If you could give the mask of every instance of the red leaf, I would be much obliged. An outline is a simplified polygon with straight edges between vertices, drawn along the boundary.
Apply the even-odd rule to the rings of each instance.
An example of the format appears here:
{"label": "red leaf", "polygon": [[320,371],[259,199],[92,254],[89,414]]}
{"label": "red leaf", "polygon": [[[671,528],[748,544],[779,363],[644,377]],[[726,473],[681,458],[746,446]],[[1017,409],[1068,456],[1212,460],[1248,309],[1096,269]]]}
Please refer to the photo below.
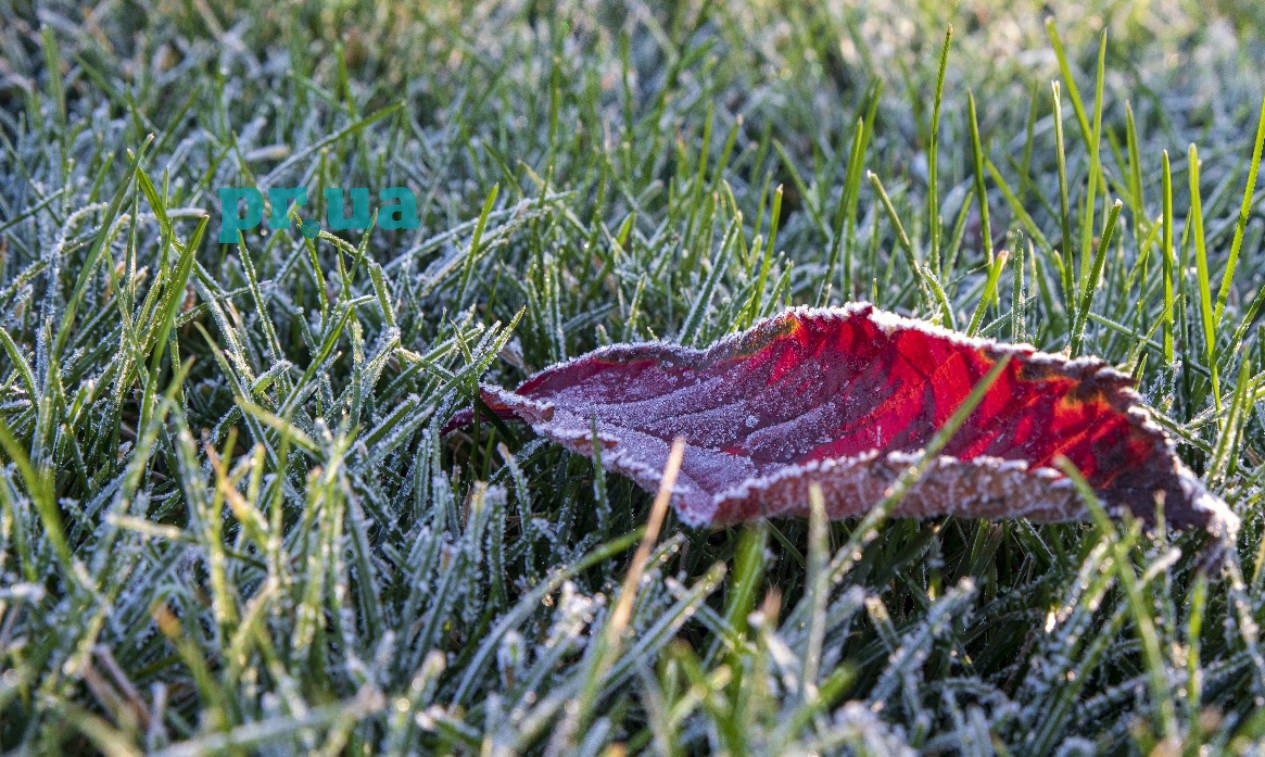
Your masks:
{"label": "red leaf", "polygon": [[[484,402],[501,417],[516,417],[572,451],[592,456],[594,428],[600,443],[602,464],[655,491],[673,438],[683,436],[688,444],[673,501],[683,521],[692,525],[736,523],[760,517],[806,514],[809,483],[821,484],[831,517],[860,515],[881,500],[896,477],[919,458],[923,448],[1000,357],[1013,356],[980,403],[892,513],[896,516],[1024,517],[1045,521],[1084,518],[1086,511],[1070,480],[1055,466],[1062,456],[1078,469],[1112,513],[1125,509],[1150,522],[1161,499],[1167,521],[1180,526],[1204,526],[1228,536],[1237,529],[1238,518],[1179,461],[1168,438],[1149,418],[1128,378],[1095,358],[1071,360],[1025,347],[975,339],[856,303],[841,309],[790,311],[701,351],[660,343],[610,346],[540,372],[513,391],[488,384],[481,391]],[[454,418],[449,428],[470,421],[469,413]]]}

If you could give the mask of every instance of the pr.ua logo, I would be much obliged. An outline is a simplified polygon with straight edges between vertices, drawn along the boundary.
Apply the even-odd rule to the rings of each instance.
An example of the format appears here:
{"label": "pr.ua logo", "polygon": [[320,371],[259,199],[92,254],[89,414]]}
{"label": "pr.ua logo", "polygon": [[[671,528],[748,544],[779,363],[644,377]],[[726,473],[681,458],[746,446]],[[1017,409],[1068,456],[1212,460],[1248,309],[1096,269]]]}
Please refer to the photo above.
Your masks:
{"label": "pr.ua logo", "polygon": [[[221,208],[220,244],[231,244],[238,241],[240,232],[257,228],[263,219],[263,194],[257,187],[220,187],[218,191]],[[350,188],[351,214],[345,212],[343,187],[325,188],[323,195],[326,209],[326,226],[332,230],[365,230],[371,222],[368,188]],[[420,224],[415,195],[405,187],[386,187],[379,192],[377,227],[385,230],[418,228]],[[267,228],[274,230],[289,228],[291,224],[290,207],[307,205],[307,191],[305,187],[271,187],[267,192],[271,211]],[[302,221],[299,227],[300,233],[308,239],[316,238],[322,227],[318,221],[310,218]]]}

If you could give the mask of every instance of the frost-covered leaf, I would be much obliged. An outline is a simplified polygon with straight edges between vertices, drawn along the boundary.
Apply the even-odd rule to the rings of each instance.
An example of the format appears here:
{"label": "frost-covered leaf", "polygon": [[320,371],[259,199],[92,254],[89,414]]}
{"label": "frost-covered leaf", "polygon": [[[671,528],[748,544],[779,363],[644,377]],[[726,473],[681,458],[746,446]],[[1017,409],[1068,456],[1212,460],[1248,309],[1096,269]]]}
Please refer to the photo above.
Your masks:
{"label": "frost-covered leaf", "polygon": [[[1148,417],[1128,377],[1095,358],[1071,360],[1023,346],[973,339],[859,303],[840,309],[794,309],[699,351],[663,343],[610,346],[541,371],[513,391],[485,384],[481,398],[498,416],[518,418],[570,450],[591,456],[595,429],[604,466],[655,490],[673,437],[683,436],[688,444],[673,501],[683,521],[693,525],[734,523],[764,516],[805,515],[810,483],[822,485],[831,517],[862,514],[885,496],[896,477],[920,459],[924,447],[998,360],[1012,356],[978,405],[895,508],[895,516],[1025,517],[1045,521],[1081,518],[1087,513],[1071,481],[1056,467],[1060,457],[1074,464],[1110,510],[1153,520],[1158,501],[1170,523],[1234,533],[1238,520],[1175,455],[1171,441]],[[470,420],[468,412],[452,420],[450,428]]]}

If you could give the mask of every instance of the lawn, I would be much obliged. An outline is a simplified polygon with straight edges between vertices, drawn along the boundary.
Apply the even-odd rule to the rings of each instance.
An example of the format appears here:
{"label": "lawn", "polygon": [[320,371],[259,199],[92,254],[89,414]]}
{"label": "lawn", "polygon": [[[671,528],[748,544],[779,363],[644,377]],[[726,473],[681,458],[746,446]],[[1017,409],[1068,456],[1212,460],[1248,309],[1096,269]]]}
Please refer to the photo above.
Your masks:
{"label": "lawn", "polygon": [[[1265,9],[1250,0],[1091,2],[1077,9],[990,0],[810,4],[705,0],[679,4],[359,2],[274,3],[120,0],[95,5],[0,0],[0,751],[214,753],[895,753],[907,751],[1038,754],[1243,752],[1265,737],[1265,558],[1262,485],[1265,474],[1265,190],[1255,191],[1265,125]],[[670,513],[657,539],[644,538],[653,495],[513,423],[488,422],[443,434],[446,420],[473,405],[481,380],[511,386],[539,369],[609,343],[663,339],[701,347],[794,305],[836,306],[859,300],[974,335],[1103,358],[1130,375],[1186,463],[1243,519],[1238,541],[1217,555],[1210,536],[1110,519],[1054,524],[966,519],[775,520],[725,529],[691,529]],[[370,214],[394,186],[416,199],[416,222],[339,229],[325,189],[368,187]],[[268,190],[305,188],[307,204],[291,207]],[[249,189],[260,189],[259,223],[224,229],[252,212]]]}

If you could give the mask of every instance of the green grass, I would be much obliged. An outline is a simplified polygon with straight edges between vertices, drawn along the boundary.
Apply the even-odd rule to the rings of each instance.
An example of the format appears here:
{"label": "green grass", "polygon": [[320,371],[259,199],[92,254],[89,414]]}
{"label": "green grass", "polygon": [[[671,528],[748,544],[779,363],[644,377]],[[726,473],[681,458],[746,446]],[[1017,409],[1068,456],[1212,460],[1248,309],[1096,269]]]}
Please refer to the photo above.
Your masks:
{"label": "green grass", "polygon": [[[936,751],[1050,753],[1239,751],[1265,737],[1265,554],[1261,508],[1265,453],[1265,353],[1257,320],[1265,301],[1265,223],[1254,187],[1261,154],[1265,16],[1253,2],[1094,3],[1046,22],[1035,8],[912,1],[855,11],[760,3],[501,5],[468,17],[439,4],[333,2],[262,10],[243,3],[117,2],[82,8],[0,0],[0,750],[202,752],[609,752]],[[1104,357],[1132,374],[1185,459],[1244,519],[1224,567],[1200,571],[1204,535],[1149,531],[1105,519],[1062,525],[957,520],[778,521],[707,533],[668,522],[635,562],[652,496],[510,423],[441,436],[443,421],[471,403],[479,380],[505,383],[605,342],[666,338],[699,346],[794,304],[839,304],[856,298],[985,336]],[[246,233],[241,244],[219,245],[218,186],[298,186],[312,198],[300,218],[323,217],[323,188],[408,186],[419,198],[420,229],[300,237],[296,230]]]}

